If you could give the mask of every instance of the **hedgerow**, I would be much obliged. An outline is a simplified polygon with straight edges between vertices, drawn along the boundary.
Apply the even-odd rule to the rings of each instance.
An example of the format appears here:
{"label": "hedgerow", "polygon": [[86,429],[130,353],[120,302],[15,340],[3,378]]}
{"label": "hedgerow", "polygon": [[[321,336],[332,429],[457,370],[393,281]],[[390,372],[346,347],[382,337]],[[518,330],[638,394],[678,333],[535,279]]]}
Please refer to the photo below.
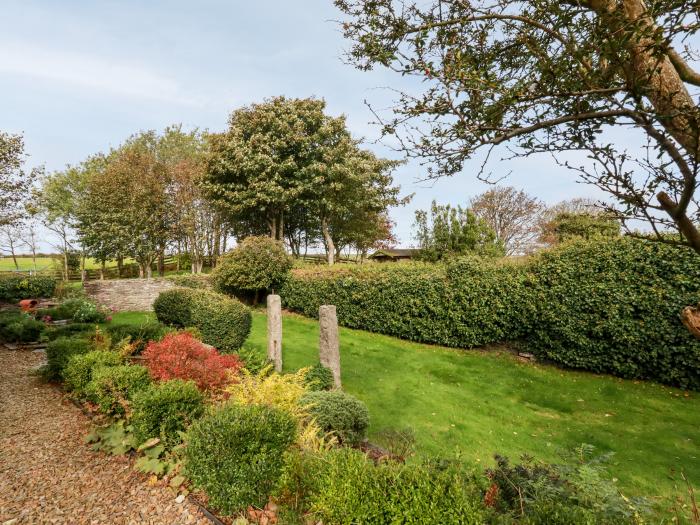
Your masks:
{"label": "hedgerow", "polygon": [[34,298],[51,297],[54,293],[56,286],[56,279],[46,276],[28,276],[4,274],[0,276],[0,301],[15,302],[25,299]]}
{"label": "hedgerow", "polygon": [[692,250],[638,239],[620,238],[618,239],[574,242],[542,255],[532,268],[538,283],[536,298],[538,314],[529,334],[528,345],[536,355],[566,366],[630,378],[649,379],[688,388],[700,389],[700,343],[685,329],[679,318],[683,307],[697,303],[700,298],[700,258]]}
{"label": "hedgerow", "polygon": [[281,290],[282,299],[285,307],[311,317],[318,317],[318,307],[323,304],[336,304],[339,323],[343,325],[421,342],[468,348],[523,337],[535,308],[531,289],[532,283],[526,266],[505,265],[473,257],[464,257],[445,265],[414,263],[371,265],[350,268],[294,270]]}

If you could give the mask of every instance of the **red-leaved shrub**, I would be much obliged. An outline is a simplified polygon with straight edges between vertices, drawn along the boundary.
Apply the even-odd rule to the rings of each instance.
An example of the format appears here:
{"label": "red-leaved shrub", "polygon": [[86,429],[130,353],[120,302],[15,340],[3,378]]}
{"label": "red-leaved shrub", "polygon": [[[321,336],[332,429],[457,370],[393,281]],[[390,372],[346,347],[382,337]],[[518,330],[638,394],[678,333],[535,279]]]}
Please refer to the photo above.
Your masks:
{"label": "red-leaved shrub", "polygon": [[153,379],[163,381],[175,379],[193,380],[201,390],[209,391],[223,388],[233,380],[233,376],[242,368],[243,364],[239,357],[235,355],[222,355],[215,349],[204,344],[189,333],[183,332],[167,335],[160,341],[150,342],[143,354],[146,364]]}

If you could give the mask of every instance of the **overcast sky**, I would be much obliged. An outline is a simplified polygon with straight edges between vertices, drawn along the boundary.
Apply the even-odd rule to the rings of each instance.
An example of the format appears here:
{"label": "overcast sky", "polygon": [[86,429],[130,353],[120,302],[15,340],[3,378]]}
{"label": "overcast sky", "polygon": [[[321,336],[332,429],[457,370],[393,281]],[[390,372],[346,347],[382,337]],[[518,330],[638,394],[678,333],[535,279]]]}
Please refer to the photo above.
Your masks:
{"label": "overcast sky", "polygon": [[[216,131],[223,129],[232,109],[273,96],[325,98],[331,115],[346,114],[352,133],[373,142],[379,133],[363,100],[382,108],[390,105],[391,95],[384,87],[397,85],[400,79],[389,71],[361,72],[342,62],[342,54],[347,45],[333,20],[340,16],[330,0],[281,1],[189,0],[111,1],[89,0],[3,0],[0,36],[0,130],[24,133],[30,165],[44,165],[50,172],[78,162],[90,154],[116,146],[135,131],[162,128],[174,123]],[[442,203],[463,204],[489,186],[474,179],[480,163],[473,161],[460,175],[428,185],[417,181],[425,174],[419,165],[409,164],[397,170],[396,179],[405,194],[416,193],[411,205],[391,212],[402,244],[410,245],[414,210],[428,207],[433,198]],[[548,156],[491,165],[496,175],[512,173],[505,182],[525,190],[551,204],[577,196],[600,197],[593,187],[576,183],[574,175],[556,166]],[[370,147],[383,156],[397,157],[388,147],[373,143]]]}

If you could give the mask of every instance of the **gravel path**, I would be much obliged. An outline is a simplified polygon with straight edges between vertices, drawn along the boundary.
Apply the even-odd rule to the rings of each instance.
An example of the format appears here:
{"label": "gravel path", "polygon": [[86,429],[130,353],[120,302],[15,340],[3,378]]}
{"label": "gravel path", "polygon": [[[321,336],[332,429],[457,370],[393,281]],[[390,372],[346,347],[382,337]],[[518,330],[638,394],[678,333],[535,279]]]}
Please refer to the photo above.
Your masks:
{"label": "gravel path", "polygon": [[176,503],[174,495],[165,487],[149,485],[144,477],[133,470],[129,459],[92,452],[83,440],[90,428],[89,419],[54,388],[43,384],[29,373],[42,362],[42,355],[28,351],[11,351],[0,347],[0,525],[39,524],[139,524],[164,525],[189,524],[206,525],[210,523],[191,502]]}

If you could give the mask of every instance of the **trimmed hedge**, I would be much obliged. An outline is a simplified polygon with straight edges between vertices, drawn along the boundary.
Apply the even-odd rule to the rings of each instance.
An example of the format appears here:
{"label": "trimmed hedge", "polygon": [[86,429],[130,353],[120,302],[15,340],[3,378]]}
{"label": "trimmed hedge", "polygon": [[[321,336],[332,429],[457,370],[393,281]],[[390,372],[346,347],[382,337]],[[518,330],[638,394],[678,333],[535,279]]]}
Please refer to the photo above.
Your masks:
{"label": "trimmed hedge", "polygon": [[113,351],[94,350],[87,353],[72,355],[69,359],[62,373],[65,385],[67,389],[72,391],[79,396],[85,396],[87,386],[92,379],[93,371],[100,367],[113,366],[121,365],[123,359],[118,353]]}
{"label": "trimmed hedge", "polygon": [[52,297],[56,288],[56,279],[46,276],[28,276],[5,274],[0,274],[0,301],[10,302],[14,303],[23,299]]}
{"label": "trimmed hedge", "polygon": [[72,356],[82,354],[86,354],[92,350],[93,344],[88,337],[72,336],[74,337],[60,337],[48,343],[46,350],[47,363],[42,368],[42,374],[45,379],[49,381],[63,380],[63,372],[69,361]]}
{"label": "trimmed hedge", "polygon": [[536,300],[539,305],[537,319],[529,335],[529,346],[536,355],[566,366],[630,378],[649,379],[686,388],[700,389],[700,344],[680,322],[680,313],[683,307],[697,303],[700,298],[700,257],[690,249],[630,238],[574,242],[543,254],[533,268],[539,284]]}
{"label": "trimmed hedge", "polygon": [[455,347],[469,348],[524,337],[528,323],[536,309],[532,300],[531,279],[525,266],[507,265],[474,257],[464,257],[445,265],[413,263],[370,265],[350,268],[294,270],[281,291],[284,307],[317,319],[319,306],[326,304],[336,304],[339,323],[346,326],[394,336],[409,340]]}
{"label": "trimmed hedge", "polygon": [[97,403],[102,413],[109,415],[123,416],[127,415],[129,403],[138,392],[145,389],[152,383],[147,368],[136,365],[119,365],[117,366],[106,366],[95,368],[92,372],[92,378],[86,388],[87,395]]}
{"label": "trimmed hedge", "polygon": [[159,294],[153,305],[158,320],[165,324],[181,328],[192,327],[197,328],[201,334],[203,342],[213,346],[223,353],[235,352],[240,349],[250,332],[252,320],[250,309],[237,300],[215,292],[198,289],[176,288]]}

